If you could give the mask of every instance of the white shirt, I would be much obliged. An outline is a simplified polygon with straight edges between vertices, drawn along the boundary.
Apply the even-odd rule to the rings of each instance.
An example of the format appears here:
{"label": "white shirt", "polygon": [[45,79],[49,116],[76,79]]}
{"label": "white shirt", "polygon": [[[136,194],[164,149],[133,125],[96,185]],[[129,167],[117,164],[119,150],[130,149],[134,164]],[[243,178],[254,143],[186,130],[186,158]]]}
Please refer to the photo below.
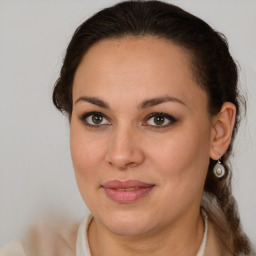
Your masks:
{"label": "white shirt", "polygon": [[77,236],[76,247],[76,256],[91,256],[91,255],[89,247],[87,233],[89,226],[90,223],[92,219],[92,215],[90,215],[85,217],[79,227]]}

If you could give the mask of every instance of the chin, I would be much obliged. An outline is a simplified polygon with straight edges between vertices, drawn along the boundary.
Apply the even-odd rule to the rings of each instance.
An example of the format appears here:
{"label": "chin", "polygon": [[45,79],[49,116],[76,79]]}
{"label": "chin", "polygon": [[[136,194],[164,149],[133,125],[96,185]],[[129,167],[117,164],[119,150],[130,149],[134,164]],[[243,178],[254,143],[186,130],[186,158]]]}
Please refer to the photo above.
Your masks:
{"label": "chin", "polygon": [[125,211],[121,212],[117,212],[113,213],[109,216],[104,215],[104,217],[100,220],[101,222],[105,227],[107,229],[112,233],[121,236],[138,236],[149,232],[152,228],[152,224],[153,215],[151,219],[150,216],[145,216],[145,214],[141,214],[137,212],[134,212]]}

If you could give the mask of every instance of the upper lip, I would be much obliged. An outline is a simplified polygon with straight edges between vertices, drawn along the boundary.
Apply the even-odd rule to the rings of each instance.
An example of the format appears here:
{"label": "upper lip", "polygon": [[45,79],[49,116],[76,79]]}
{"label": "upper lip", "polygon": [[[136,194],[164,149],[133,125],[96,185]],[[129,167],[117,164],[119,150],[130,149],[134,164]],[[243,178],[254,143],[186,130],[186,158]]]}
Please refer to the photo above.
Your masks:
{"label": "upper lip", "polygon": [[156,184],[152,184],[144,182],[137,180],[129,180],[125,181],[115,180],[111,180],[106,182],[101,186],[105,188],[118,189],[120,188],[123,189],[137,187],[145,188],[150,187],[155,185]]}

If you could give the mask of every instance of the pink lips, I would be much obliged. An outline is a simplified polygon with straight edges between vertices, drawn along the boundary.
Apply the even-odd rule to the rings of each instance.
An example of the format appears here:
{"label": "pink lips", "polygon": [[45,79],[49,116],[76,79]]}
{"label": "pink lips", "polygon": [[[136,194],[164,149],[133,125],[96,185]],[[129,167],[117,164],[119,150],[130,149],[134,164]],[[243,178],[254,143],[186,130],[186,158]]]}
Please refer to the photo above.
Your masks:
{"label": "pink lips", "polygon": [[104,190],[107,196],[114,201],[122,204],[126,204],[134,202],[139,199],[145,196],[153,189],[155,185],[154,184],[150,184],[135,180],[120,181],[118,180],[112,180],[103,184],[102,187]]}

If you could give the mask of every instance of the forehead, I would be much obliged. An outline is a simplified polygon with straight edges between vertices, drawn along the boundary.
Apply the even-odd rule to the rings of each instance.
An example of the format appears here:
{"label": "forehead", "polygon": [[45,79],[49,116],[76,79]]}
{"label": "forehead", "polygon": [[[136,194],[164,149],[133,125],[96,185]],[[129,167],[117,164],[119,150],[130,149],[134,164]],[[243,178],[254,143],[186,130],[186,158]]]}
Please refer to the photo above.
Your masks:
{"label": "forehead", "polygon": [[90,48],[83,58],[76,72],[73,87],[73,94],[74,98],[81,96],[81,94],[89,94],[89,96],[95,96],[110,97],[119,94],[125,101],[129,96],[137,98],[147,96],[148,98],[156,96],[158,94],[171,94],[171,96],[179,97],[186,101],[190,100],[194,97],[204,100],[205,94],[196,83],[192,72],[190,58],[186,51],[168,40],[148,36],[138,38],[132,37],[117,39],[109,39],[101,41]]}

